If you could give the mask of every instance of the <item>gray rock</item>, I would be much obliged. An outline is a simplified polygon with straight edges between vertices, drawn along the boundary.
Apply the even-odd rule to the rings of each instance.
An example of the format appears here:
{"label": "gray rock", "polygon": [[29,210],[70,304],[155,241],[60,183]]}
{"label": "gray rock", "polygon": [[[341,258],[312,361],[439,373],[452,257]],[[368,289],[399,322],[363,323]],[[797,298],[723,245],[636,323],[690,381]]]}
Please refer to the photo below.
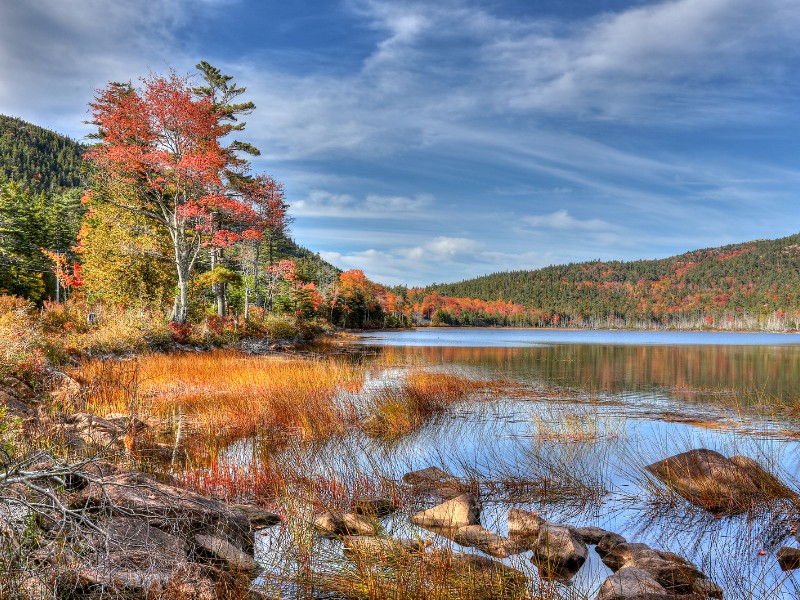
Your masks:
{"label": "gray rock", "polygon": [[466,493],[424,511],[418,512],[411,517],[412,523],[426,528],[456,529],[470,525],[476,525],[480,523],[481,504],[474,495]]}
{"label": "gray rock", "polygon": [[252,529],[256,531],[268,528],[278,524],[281,522],[279,515],[255,506],[244,504],[233,504],[231,508],[244,514],[247,518]]}
{"label": "gray rock", "polygon": [[582,539],[575,533],[573,528],[566,526],[546,523],[540,525],[536,542],[532,547],[533,553],[532,562],[538,566],[543,576],[547,578],[569,579],[576,573],[585,562],[588,555],[588,549]]}
{"label": "gray rock", "polygon": [[599,543],[602,538],[611,532],[601,528],[592,526],[586,526],[584,527],[580,527],[574,528],[575,533],[588,545],[595,545]]}
{"label": "gray rock", "polygon": [[102,448],[122,447],[125,430],[112,422],[88,413],[76,413],[65,418],[64,431],[67,438],[76,437],[86,444]]}
{"label": "gray rock", "polygon": [[616,572],[629,568],[635,568],[646,572],[671,595],[682,595],[701,594],[705,597],[721,597],[722,590],[712,582],[692,563],[673,553],[653,549],[645,544],[625,542],[621,536],[610,533],[601,539],[595,548],[602,560],[611,570]]}
{"label": "gray rock", "polygon": [[674,596],[670,594],[646,571],[632,567],[625,567],[607,578],[601,586],[596,600],[673,600]]}
{"label": "gray rock", "polygon": [[525,551],[520,545],[507,538],[500,536],[493,532],[484,528],[480,525],[469,525],[457,529],[453,538],[455,542],[463,546],[472,547],[480,550],[485,553],[497,558],[506,558],[510,555]]}
{"label": "gray rock", "polygon": [[508,512],[508,528],[509,536],[516,538],[529,538],[534,539],[538,537],[539,529],[541,525],[547,522],[535,513],[515,508],[510,508]]}

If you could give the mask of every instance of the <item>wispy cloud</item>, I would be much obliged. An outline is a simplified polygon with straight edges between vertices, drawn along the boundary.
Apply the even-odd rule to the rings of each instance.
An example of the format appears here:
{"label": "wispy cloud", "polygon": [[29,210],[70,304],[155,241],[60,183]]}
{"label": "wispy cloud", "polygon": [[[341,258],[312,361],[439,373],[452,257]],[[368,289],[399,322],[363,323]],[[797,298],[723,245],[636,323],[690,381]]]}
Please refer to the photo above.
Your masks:
{"label": "wispy cloud", "polygon": [[522,221],[527,224],[535,227],[562,230],[614,231],[618,231],[619,227],[611,224],[599,219],[590,219],[582,220],[571,216],[566,209],[561,209],[548,214],[538,215],[531,215],[523,218]]}
{"label": "wispy cloud", "polygon": [[422,211],[434,201],[433,197],[428,194],[420,194],[412,197],[406,196],[384,196],[376,194],[369,194],[363,199],[358,199],[348,194],[336,194],[322,190],[312,190],[305,198],[294,201],[292,205],[293,211],[297,216],[314,217],[324,217],[344,219],[379,219],[383,220],[408,219],[418,218]]}

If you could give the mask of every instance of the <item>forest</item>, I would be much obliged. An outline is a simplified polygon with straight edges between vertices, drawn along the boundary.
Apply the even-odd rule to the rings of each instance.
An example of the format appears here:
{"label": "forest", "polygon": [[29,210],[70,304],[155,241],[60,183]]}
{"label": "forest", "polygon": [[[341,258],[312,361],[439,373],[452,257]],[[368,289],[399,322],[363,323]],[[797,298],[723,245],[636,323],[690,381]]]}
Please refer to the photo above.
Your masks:
{"label": "forest", "polygon": [[435,284],[427,288],[412,290],[412,297],[422,316],[438,325],[617,327],[649,328],[654,327],[787,330],[797,328],[800,320],[800,234],[774,240],[761,240],[693,251],[666,259],[629,261],[595,261],[547,267],[538,270],[497,273],[452,284]]}

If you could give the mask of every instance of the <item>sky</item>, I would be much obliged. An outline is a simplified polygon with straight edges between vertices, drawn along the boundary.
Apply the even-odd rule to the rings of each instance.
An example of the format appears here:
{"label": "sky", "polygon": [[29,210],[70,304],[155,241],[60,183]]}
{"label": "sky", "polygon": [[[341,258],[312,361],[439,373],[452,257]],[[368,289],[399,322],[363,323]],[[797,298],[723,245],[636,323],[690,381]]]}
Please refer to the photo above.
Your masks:
{"label": "sky", "polygon": [[284,183],[292,217],[292,237],[342,269],[358,268],[380,283],[416,285],[455,281],[488,273],[581,261],[664,257],[695,249],[800,232],[800,0],[407,0],[0,0],[0,113],[15,116],[81,140],[89,133],[87,103],[108,81],[135,81],[151,73],[193,73],[195,64],[204,59],[232,76],[257,106],[240,137],[262,149],[253,167]]}

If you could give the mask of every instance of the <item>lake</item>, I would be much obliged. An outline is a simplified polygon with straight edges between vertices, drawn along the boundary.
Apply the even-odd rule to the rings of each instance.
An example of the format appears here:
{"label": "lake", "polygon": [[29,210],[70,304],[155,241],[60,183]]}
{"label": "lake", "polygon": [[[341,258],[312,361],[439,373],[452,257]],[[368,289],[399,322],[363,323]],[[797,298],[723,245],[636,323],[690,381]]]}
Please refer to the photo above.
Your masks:
{"label": "lake", "polygon": [[[367,395],[397,384],[409,369],[454,373],[470,378],[504,382],[489,391],[463,401],[408,436],[390,443],[356,431],[304,452],[303,463],[309,473],[370,472],[381,479],[398,481],[409,471],[435,465],[461,478],[480,482],[483,498],[482,525],[502,535],[507,532],[506,514],[510,505],[535,511],[552,522],[598,526],[662,550],[672,551],[694,562],[725,590],[725,598],[797,598],[800,593],[797,577],[779,570],[775,554],[780,545],[799,546],[789,530],[798,519],[793,508],[783,504],[752,514],[718,518],[674,497],[667,503],[645,475],[645,465],[693,448],[708,448],[729,456],[740,454],[752,457],[797,490],[800,471],[800,419],[800,336],[790,334],[431,328],[362,334],[355,343],[363,349],[370,375],[356,394]],[[593,598],[609,571],[592,549],[587,563],[560,593],[565,598]],[[386,518],[381,522],[390,535],[428,539],[432,534],[408,523],[408,513]],[[226,458],[244,464],[253,451],[251,443],[234,444]],[[274,552],[280,541],[267,535],[261,542],[262,552]],[[341,552],[335,540],[321,547],[332,556]],[[518,493],[543,481],[549,489]],[[434,537],[431,543],[458,547],[451,541]],[[525,556],[505,560],[518,567]]]}

